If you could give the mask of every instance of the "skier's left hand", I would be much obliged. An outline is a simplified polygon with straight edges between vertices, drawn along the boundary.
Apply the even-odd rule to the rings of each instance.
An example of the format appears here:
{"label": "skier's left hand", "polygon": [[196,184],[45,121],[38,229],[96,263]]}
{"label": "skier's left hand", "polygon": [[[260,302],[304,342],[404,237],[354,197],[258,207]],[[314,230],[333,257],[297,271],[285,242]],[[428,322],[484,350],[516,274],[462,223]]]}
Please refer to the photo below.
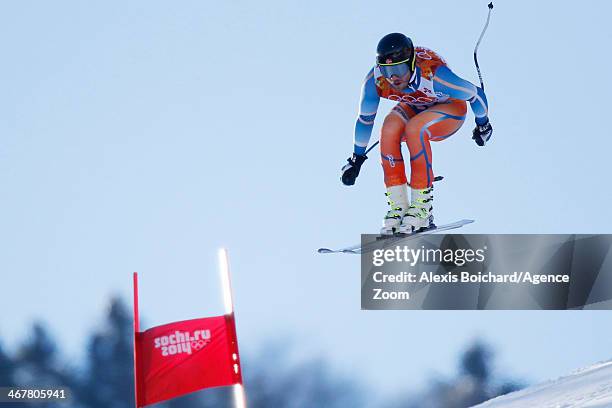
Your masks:
{"label": "skier's left hand", "polygon": [[473,131],[473,135],[472,139],[475,141],[478,146],[484,146],[489,139],[492,135],[493,130],[491,125],[488,119],[485,124],[481,125],[477,125]]}

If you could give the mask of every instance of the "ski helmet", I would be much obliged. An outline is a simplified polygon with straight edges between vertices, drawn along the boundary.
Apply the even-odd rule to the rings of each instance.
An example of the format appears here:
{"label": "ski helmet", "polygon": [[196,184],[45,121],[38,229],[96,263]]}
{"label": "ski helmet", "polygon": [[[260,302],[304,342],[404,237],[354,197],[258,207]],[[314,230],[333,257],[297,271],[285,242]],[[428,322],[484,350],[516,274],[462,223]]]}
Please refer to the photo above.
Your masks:
{"label": "ski helmet", "polygon": [[377,54],[376,61],[382,74],[389,79],[392,75],[403,76],[414,71],[415,61],[415,52],[413,44],[410,38],[400,33],[390,33],[383,37],[379,42],[377,48]]}

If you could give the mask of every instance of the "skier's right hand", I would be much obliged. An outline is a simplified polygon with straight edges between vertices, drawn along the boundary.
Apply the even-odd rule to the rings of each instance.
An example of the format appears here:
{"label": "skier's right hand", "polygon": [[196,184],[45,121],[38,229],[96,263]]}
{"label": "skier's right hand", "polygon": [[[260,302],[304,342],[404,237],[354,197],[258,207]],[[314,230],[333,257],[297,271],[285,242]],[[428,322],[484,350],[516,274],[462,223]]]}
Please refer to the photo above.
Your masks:
{"label": "skier's right hand", "polygon": [[360,168],[367,158],[367,155],[360,155],[354,154],[349,158],[347,160],[348,163],[341,168],[342,174],[341,179],[343,184],[349,186],[355,184],[355,181],[360,172]]}

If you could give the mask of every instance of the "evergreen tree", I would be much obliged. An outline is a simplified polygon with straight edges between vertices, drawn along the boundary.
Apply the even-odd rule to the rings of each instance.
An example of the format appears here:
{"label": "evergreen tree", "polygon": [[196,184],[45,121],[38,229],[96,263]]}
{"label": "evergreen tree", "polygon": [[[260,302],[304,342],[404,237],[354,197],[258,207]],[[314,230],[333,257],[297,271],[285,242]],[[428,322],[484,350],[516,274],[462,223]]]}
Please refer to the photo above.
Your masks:
{"label": "evergreen tree", "polygon": [[87,378],[79,391],[79,397],[82,403],[89,408],[134,408],[133,375],[133,343],[132,318],[122,301],[118,298],[112,298],[110,304],[108,315],[102,329],[93,334],[89,342],[85,374]]}
{"label": "evergreen tree", "polygon": [[15,385],[15,364],[11,357],[4,351],[2,344],[0,344],[0,386],[8,386]]}
{"label": "evergreen tree", "polygon": [[[46,329],[44,324],[37,322],[33,324],[31,334],[24,344],[19,348],[15,360],[16,367],[14,376],[16,385],[26,388],[34,387],[39,388],[48,388],[69,387],[72,385],[70,372],[62,364],[59,359],[58,350],[56,343]],[[67,406],[63,403],[57,402],[36,403],[41,408],[53,408],[57,406]]]}
{"label": "evergreen tree", "polygon": [[286,345],[273,344],[270,348],[259,353],[258,357],[251,360],[243,358],[243,373],[246,373],[245,381],[249,407],[255,408],[276,407],[306,408],[315,407],[338,408],[349,407],[356,408],[367,406],[358,386],[353,382],[334,373],[323,360],[315,360],[299,364],[289,362],[289,355],[290,348]]}
{"label": "evergreen tree", "polygon": [[388,408],[468,408],[486,401],[490,399],[522,388],[519,382],[503,379],[499,380],[494,377],[494,354],[490,347],[482,342],[478,341],[468,347],[459,359],[459,375],[449,380],[436,378],[426,391],[417,397],[409,397],[404,402],[388,404]]}

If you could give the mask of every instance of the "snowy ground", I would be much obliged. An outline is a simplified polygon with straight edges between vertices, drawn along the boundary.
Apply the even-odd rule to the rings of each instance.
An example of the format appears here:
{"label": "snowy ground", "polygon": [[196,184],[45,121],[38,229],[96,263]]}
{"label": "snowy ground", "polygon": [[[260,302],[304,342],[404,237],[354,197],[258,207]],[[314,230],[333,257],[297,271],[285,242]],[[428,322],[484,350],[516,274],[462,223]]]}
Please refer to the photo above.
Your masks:
{"label": "snowy ground", "polygon": [[612,407],[612,361],[608,361],[575,372],[567,376],[541,384],[497,398],[476,406],[478,408],[571,408],[581,407],[595,408]]}

